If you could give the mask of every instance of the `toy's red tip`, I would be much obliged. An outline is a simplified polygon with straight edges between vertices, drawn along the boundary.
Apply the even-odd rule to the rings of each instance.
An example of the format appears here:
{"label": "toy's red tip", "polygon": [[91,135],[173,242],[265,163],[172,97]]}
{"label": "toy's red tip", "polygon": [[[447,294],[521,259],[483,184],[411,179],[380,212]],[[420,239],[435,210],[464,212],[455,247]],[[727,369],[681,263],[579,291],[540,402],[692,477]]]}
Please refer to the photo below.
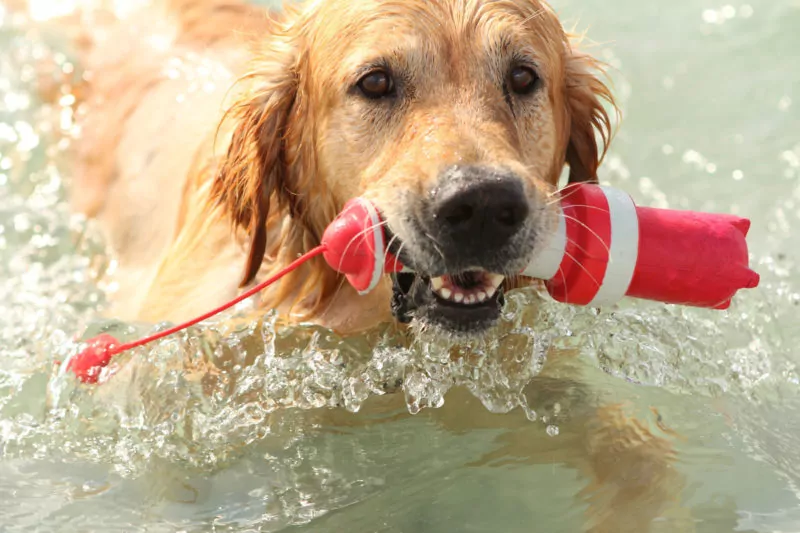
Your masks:
{"label": "toy's red tip", "polygon": [[70,359],[68,363],[67,370],[73,372],[81,382],[93,384],[97,382],[100,373],[103,367],[107,366],[114,354],[113,348],[121,344],[117,339],[108,334],[102,334],[87,341],[87,346],[80,352]]}
{"label": "toy's red tip", "polygon": [[751,225],[751,220],[744,218],[740,218],[736,217],[731,223],[742,235],[746,237]]}

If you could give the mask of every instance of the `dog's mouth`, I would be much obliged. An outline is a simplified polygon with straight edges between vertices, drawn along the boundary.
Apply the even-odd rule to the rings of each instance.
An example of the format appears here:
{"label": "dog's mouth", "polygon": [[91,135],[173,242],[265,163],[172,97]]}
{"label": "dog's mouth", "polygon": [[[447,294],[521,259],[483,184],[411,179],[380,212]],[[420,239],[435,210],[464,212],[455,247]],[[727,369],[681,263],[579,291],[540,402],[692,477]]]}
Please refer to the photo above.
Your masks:
{"label": "dog's mouth", "polygon": [[421,215],[404,213],[394,218],[383,216],[383,220],[392,220],[383,226],[388,251],[405,267],[404,271],[392,274],[393,283],[392,310],[396,319],[404,323],[413,322],[423,328],[436,327],[444,333],[479,334],[495,325],[500,318],[504,302],[503,288],[507,276],[523,271],[535,244],[536,219],[526,216],[514,231],[506,230],[502,209],[495,217],[479,217],[472,212],[470,223],[476,231],[467,231],[456,223],[429,215],[423,208]]}
{"label": "dog's mouth", "polygon": [[502,285],[505,278],[502,274],[494,273],[478,268],[472,268],[461,272],[432,277],[420,273],[404,272],[394,274],[394,291],[392,303],[392,309],[395,316],[400,322],[410,322],[413,318],[422,326],[438,326],[451,332],[468,333],[476,333],[491,327],[499,317],[504,302]]}
{"label": "dog's mouth", "polygon": [[436,297],[444,303],[459,306],[478,306],[489,303],[494,299],[505,277],[500,274],[491,273],[480,269],[474,269],[452,275],[447,274],[442,276],[430,278],[429,282],[430,288]]}

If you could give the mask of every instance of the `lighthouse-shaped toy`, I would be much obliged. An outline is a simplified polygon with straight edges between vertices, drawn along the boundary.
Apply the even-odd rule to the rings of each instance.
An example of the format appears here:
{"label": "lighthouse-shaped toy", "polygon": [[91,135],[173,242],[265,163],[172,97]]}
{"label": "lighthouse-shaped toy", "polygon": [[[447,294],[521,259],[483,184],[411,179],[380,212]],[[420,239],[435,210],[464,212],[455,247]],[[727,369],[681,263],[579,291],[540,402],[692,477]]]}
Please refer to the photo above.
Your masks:
{"label": "lighthouse-shaped toy", "polygon": [[[560,190],[560,211],[556,231],[523,271],[522,275],[544,280],[549,294],[558,301],[578,305],[601,306],[612,304],[627,296],[676,304],[726,310],[738,289],[757,287],[759,275],[750,269],[746,237],[750,224],[749,220],[731,215],[642,207],[636,206],[628,194],[618,189],[590,184],[579,184]],[[385,272],[400,271],[404,266],[387,251],[380,216],[374,206],[364,199],[356,198],[347,204],[339,217],[329,226],[322,239],[327,249],[324,256],[330,266],[344,274],[352,285],[362,294],[372,290]]]}

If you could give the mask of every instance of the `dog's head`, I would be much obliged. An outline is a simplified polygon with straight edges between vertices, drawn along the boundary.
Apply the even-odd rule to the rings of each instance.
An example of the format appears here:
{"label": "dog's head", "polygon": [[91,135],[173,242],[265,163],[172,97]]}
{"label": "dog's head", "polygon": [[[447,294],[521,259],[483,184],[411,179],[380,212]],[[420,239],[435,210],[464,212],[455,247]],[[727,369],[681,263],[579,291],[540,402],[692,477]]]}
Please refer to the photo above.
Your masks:
{"label": "dog's head", "polygon": [[[313,0],[295,12],[289,12],[259,49],[260,63],[251,77],[258,87],[233,110],[237,126],[214,190],[237,224],[251,231],[251,252],[244,281],[253,278],[266,250],[266,229],[269,212],[291,217],[272,244],[294,253],[318,242],[323,230],[346,201],[359,195],[372,201],[382,213],[394,252],[416,273],[401,275],[395,282],[406,311],[424,324],[435,324],[452,331],[481,331],[499,317],[503,278],[520,272],[554,228],[555,210],[551,197],[565,163],[570,167],[569,181],[593,181],[610,135],[610,120],[600,101],[613,102],[606,86],[598,79],[598,63],[575,50],[553,11],[540,0]],[[319,302],[333,284],[322,272],[314,282],[320,287]]]}

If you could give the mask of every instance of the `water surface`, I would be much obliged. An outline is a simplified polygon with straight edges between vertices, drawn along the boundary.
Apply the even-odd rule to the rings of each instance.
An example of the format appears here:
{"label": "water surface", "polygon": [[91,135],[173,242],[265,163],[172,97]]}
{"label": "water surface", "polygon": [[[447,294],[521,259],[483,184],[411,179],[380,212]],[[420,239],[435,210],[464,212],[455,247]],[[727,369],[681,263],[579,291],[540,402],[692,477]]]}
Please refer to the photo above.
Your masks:
{"label": "water surface", "polygon": [[[115,267],[95,227],[70,211],[65,199],[70,184],[69,143],[73,132],[71,96],[41,106],[33,89],[36,81],[52,80],[51,90],[80,70],[59,35],[0,6],[0,531],[353,531],[357,532],[580,531],[583,524],[585,476],[557,462],[518,457],[508,442],[544,442],[566,450],[574,422],[597,401],[620,401],[652,426],[655,409],[672,432],[686,486],[681,499],[698,531],[800,532],[800,383],[797,370],[800,339],[800,240],[796,232],[800,210],[800,35],[800,4],[791,0],[763,0],[729,4],[692,0],[669,4],[630,1],[560,0],[553,4],[568,23],[590,28],[591,52],[610,62],[624,120],[602,172],[603,181],[628,190],[639,204],[729,212],[752,218],[751,260],[763,277],[760,288],[739,295],[728,312],[697,310],[630,301],[601,313],[552,303],[529,291],[511,295],[501,339],[476,349],[484,357],[452,364],[436,344],[402,348],[392,329],[345,341],[320,328],[284,328],[271,316],[236,330],[214,322],[130,355],[150,361],[152,372],[102,394],[53,375],[53,364],[76,349],[76,335],[89,336],[104,328],[124,337],[137,337],[155,326],[101,321],[108,271]],[[545,394],[524,385],[540,371],[545,355],[556,349],[577,351],[582,383],[578,393]],[[257,364],[228,370],[235,380],[195,380],[174,362],[186,355],[199,359],[210,350],[226,350],[238,361]],[[39,19],[71,3],[34,1]],[[401,380],[398,395],[382,394]]]}

